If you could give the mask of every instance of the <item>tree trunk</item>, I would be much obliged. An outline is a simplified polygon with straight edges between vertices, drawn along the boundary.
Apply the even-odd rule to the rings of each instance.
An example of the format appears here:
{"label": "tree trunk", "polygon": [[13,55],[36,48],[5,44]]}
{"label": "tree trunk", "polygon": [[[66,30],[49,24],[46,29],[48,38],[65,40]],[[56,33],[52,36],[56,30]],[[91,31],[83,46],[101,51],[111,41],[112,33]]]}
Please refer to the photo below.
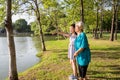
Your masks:
{"label": "tree trunk", "polygon": [[35,0],[36,11],[36,15],[39,27],[40,35],[41,42],[42,46],[42,51],[46,51],[45,43],[44,40],[42,28],[41,25],[42,27],[40,19],[41,17],[40,18],[40,13],[37,0]]}
{"label": "tree trunk", "polygon": [[80,2],[81,6],[81,21],[85,23],[84,20],[84,9],[83,4],[83,0],[80,0],[81,4]]}
{"label": "tree trunk", "polygon": [[46,49],[44,39],[42,29],[40,19],[40,18],[39,16],[37,20],[39,25],[39,31],[40,29],[39,33],[40,31],[40,36],[42,47],[42,51],[46,51]]}
{"label": "tree trunk", "polygon": [[114,2],[113,7],[113,15],[112,19],[111,30],[110,41],[114,41],[114,36],[115,24],[115,0],[113,0],[113,4]]}
{"label": "tree trunk", "polygon": [[17,68],[16,63],[16,54],[14,41],[13,32],[12,23],[11,16],[11,12],[12,0],[7,0],[6,10],[7,12],[7,18],[6,16],[7,19],[5,21],[5,26],[7,33],[7,40],[8,44],[9,58],[9,80],[18,80]]}
{"label": "tree trunk", "polygon": [[92,31],[93,37],[94,38],[95,34],[94,36],[95,32],[94,34],[95,30],[94,27]]}
{"label": "tree trunk", "polygon": [[97,15],[96,20],[96,27],[94,35],[95,35],[94,38],[94,39],[98,39],[98,32],[97,34],[98,28],[98,12],[99,8],[97,6],[97,12],[96,17]]}
{"label": "tree trunk", "polygon": [[[56,10],[55,19],[55,25],[57,29],[55,30],[58,32],[59,32],[58,22],[57,15],[58,14]],[[57,32],[57,37],[59,41],[59,35]]]}
{"label": "tree trunk", "polygon": [[102,34],[103,22],[103,7],[102,3],[103,5],[103,0],[101,0],[101,19],[100,23],[101,21],[100,33],[100,38],[102,38]]}
{"label": "tree trunk", "polygon": [[116,16],[115,20],[116,18],[115,23],[115,34],[114,37],[116,41],[117,39],[117,35],[118,23],[118,2],[115,7],[115,18]]}

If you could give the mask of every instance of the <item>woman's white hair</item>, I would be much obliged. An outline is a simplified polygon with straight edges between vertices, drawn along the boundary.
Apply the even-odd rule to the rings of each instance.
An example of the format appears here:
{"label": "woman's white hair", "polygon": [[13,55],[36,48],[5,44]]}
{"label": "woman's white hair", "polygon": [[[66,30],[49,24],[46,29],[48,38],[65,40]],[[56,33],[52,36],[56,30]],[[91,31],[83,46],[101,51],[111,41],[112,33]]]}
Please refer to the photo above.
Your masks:
{"label": "woman's white hair", "polygon": [[84,24],[82,21],[78,21],[80,22],[76,22],[75,26],[81,27],[83,30]]}

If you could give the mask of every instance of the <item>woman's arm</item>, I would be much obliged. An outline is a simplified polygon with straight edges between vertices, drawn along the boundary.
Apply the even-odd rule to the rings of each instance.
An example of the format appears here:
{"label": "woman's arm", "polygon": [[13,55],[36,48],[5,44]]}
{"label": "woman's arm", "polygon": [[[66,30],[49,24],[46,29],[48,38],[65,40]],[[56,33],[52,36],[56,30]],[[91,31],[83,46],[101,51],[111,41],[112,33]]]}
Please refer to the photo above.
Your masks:
{"label": "woman's arm", "polygon": [[75,57],[81,52],[85,49],[83,48],[81,48],[74,53],[74,57]]}
{"label": "woman's arm", "polygon": [[57,32],[58,34],[68,37],[70,37],[70,35],[66,33],[62,32]]}

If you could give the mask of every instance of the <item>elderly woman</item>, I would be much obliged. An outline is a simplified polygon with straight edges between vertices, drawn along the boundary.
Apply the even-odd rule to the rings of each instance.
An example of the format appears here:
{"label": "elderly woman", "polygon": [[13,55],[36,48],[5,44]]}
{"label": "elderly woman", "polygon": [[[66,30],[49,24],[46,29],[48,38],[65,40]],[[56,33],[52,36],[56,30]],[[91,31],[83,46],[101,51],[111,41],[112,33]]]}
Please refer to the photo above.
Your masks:
{"label": "elderly woman", "polygon": [[86,74],[88,66],[91,60],[91,55],[88,42],[86,35],[83,31],[83,26],[84,26],[83,22],[79,21],[81,22],[77,22],[75,28],[76,33],[77,31],[77,38],[76,38],[74,43],[76,52],[74,54],[75,59],[76,58],[78,65],[79,74],[81,78],[80,80],[88,80],[86,78]]}

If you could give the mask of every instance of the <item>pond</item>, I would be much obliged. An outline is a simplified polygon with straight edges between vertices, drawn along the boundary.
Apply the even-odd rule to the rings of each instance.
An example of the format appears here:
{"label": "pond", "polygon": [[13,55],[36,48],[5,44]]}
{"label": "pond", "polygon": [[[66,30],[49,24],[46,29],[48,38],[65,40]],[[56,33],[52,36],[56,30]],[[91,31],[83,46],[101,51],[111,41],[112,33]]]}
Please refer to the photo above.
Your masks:
{"label": "pond", "polygon": [[[38,52],[35,46],[35,42],[36,43],[34,39],[31,37],[14,37],[15,41],[16,50],[17,64],[17,68],[18,72],[20,72],[24,71],[40,61],[41,60],[37,57],[36,56],[37,52]],[[5,37],[0,37],[0,80],[5,80],[6,77],[8,77],[9,65],[9,58],[8,51],[7,42],[7,38]]]}

